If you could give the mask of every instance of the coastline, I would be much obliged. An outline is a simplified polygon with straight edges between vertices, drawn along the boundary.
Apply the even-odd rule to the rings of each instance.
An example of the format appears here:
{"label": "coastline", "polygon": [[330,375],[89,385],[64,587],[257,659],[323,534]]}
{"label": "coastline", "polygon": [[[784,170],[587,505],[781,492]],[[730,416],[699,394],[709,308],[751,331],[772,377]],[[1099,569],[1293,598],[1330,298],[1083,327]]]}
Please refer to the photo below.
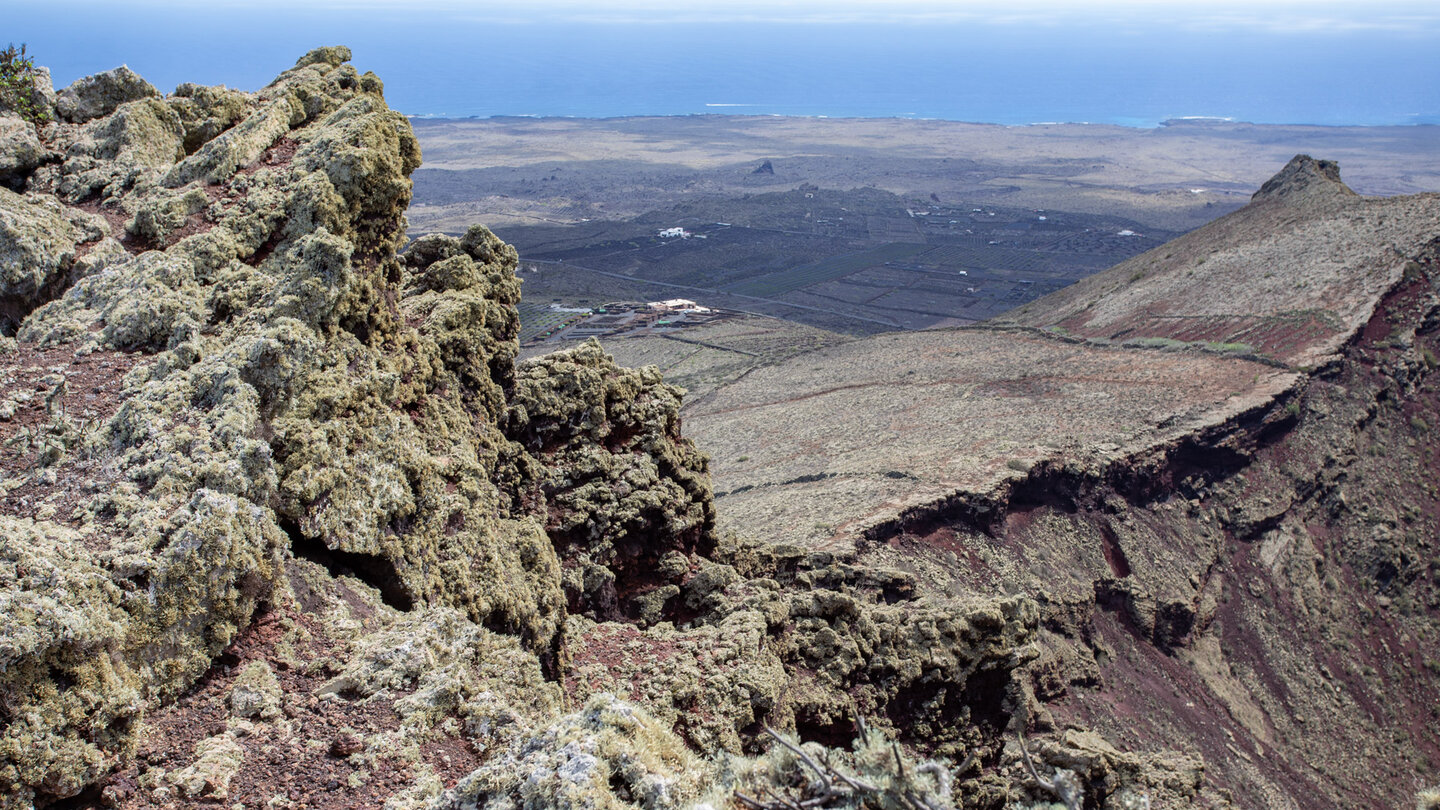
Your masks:
{"label": "coastline", "polygon": [[[474,115],[457,116],[443,113],[401,113],[414,124],[451,122],[562,121],[592,121],[596,122],[644,119],[792,119],[822,121],[900,121],[929,122],[1010,128],[1055,127],[1118,127],[1131,130],[1155,130],[1180,126],[1226,126],[1249,127],[1316,128],[1332,130],[1360,129],[1366,130],[1440,127],[1436,122],[1422,120],[1409,123],[1324,123],[1302,122],[1257,122],[1230,116],[1196,115],[1182,115],[1156,120],[1152,123],[1129,123],[1125,120],[1037,121],[1013,123],[911,115],[841,115],[823,114],[707,112],[645,113],[607,115],[580,115],[551,113]],[[755,105],[712,105],[730,107]]]}

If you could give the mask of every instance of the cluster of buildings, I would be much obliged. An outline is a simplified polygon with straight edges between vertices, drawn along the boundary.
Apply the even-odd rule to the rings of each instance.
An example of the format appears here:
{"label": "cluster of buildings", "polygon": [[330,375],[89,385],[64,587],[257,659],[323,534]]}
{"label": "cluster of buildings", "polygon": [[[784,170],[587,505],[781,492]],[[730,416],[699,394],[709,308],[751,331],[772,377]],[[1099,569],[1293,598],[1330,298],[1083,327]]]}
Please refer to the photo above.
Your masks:
{"label": "cluster of buildings", "polygon": [[[665,333],[727,317],[724,312],[700,305],[692,300],[679,298],[643,303],[611,303],[587,312],[588,316],[540,337],[537,342],[548,341],[567,341],[651,332]],[[571,312],[575,310],[552,305],[553,310]]]}

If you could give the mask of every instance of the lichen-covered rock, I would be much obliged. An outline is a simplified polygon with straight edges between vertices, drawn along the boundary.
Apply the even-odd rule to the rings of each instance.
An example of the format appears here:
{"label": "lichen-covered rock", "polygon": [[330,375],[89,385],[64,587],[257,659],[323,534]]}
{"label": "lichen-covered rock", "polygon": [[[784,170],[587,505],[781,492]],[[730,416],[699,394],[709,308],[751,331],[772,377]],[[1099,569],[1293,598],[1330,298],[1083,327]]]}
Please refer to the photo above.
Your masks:
{"label": "lichen-covered rock", "polygon": [[934,810],[954,810],[958,805],[954,789],[956,773],[948,761],[916,759],[873,725],[859,727],[853,738],[833,747],[813,742],[797,743],[782,736],[775,738],[764,756],[738,763],[734,770],[735,793],[751,799],[787,792],[794,802],[838,808],[874,808],[878,810],[914,810],[918,807]]}
{"label": "lichen-covered rock", "polygon": [[169,171],[162,180],[163,186],[177,187],[196,180],[212,183],[225,179],[242,167],[250,164],[301,120],[302,113],[288,96],[274,101],[247,117],[233,128],[208,141]]}
{"label": "lichen-covered rock", "polygon": [[[519,510],[513,494],[521,450],[500,431],[517,347],[515,252],[481,228],[455,242],[467,263],[414,278],[397,255],[418,151],[405,118],[385,108],[378,81],[342,63],[343,48],[310,55],[258,95],[190,87],[176,100],[158,100],[121,70],[67,90],[67,117],[46,146],[69,156],[26,198],[0,189],[7,238],[3,298],[22,353],[67,345],[80,352],[140,352],[152,358],[120,381],[123,402],[97,431],[98,462],[116,478],[76,513],[100,551],[91,564],[114,585],[117,610],[102,641],[132,720],[138,696],[170,696],[188,687],[260,608],[284,592],[282,554],[341,555],[397,607],[449,606],[474,643],[454,666],[427,673],[405,717],[471,716],[492,726],[514,706],[544,707],[541,667],[554,674],[563,663],[564,608],[558,558],[535,505]],[[72,796],[133,744],[129,721],[102,735],[91,718],[58,709],[37,714],[26,736],[78,751],[42,767],[16,743],[0,756],[14,791],[53,797]],[[18,647],[0,686],[39,692],[18,673],[39,672],[47,647]],[[272,712],[268,682],[238,691],[230,709],[247,716]],[[109,221],[66,205],[90,197]],[[508,673],[535,672],[499,690],[501,665]],[[63,685],[50,684],[59,705],[70,699]],[[495,660],[482,666],[473,657],[488,649]]]}
{"label": "lichen-covered rock", "polygon": [[961,759],[968,753],[992,755],[999,751],[1025,666],[1035,654],[1027,648],[1037,629],[1038,613],[1031,599],[959,600],[916,599],[899,572],[862,571],[835,561],[830,555],[761,551],[728,542],[714,555],[735,564],[708,559],[681,577],[668,602],[686,622],[657,621],[647,628],[573,618],[569,639],[573,662],[566,689],[577,697],[611,691],[643,706],[701,751],[740,753],[759,723],[794,729],[838,745],[856,734],[856,717],[867,718],[930,753]]}
{"label": "lichen-covered rock", "polygon": [[228,798],[230,784],[244,762],[244,751],[231,734],[227,733],[201,740],[194,749],[194,761],[184,768],[168,774],[166,778],[175,788],[181,797],[192,800],[222,800]]}
{"label": "lichen-covered rock", "polygon": [[435,338],[447,366],[457,372],[467,384],[470,400],[498,423],[504,415],[507,397],[514,384],[514,363],[518,348],[519,321],[514,306],[520,299],[520,284],[514,273],[519,255],[482,225],[472,226],[461,239],[435,234],[420,238],[401,255],[411,273],[401,306],[407,318],[418,321],[421,333]]}
{"label": "lichen-covered rock", "polygon": [[356,642],[356,649],[341,672],[321,687],[320,694],[344,694],[367,697],[386,691],[408,693],[416,706],[437,695],[458,706],[485,691],[508,696],[516,707],[532,717],[543,717],[560,705],[557,685],[544,682],[533,657],[528,657],[512,637],[496,634],[469,621],[462,612],[452,608],[430,608],[409,613],[379,632],[368,635]]}
{"label": "lichen-covered rock", "polygon": [[39,794],[75,795],[111,767],[131,749],[134,724],[141,711],[139,681],[124,662],[126,616],[122,607],[123,592],[75,531],[57,525],[0,515],[0,617],[0,751],[0,807],[21,806]]}
{"label": "lichen-covered rock", "polygon": [[[1049,790],[1031,783],[1029,789],[1039,801],[1019,806],[1044,807],[1069,789],[1078,801],[1076,805],[1110,808],[1189,808],[1199,803],[1204,781],[1204,765],[1197,757],[1175,753],[1142,755],[1120,751],[1093,732],[1070,729],[1053,739],[1032,742],[1031,756],[1038,776],[1055,783],[1055,789]],[[1023,754],[1011,750],[1012,762],[1023,759]]]}
{"label": "lichen-covered rock", "polygon": [[545,680],[538,658],[515,639],[479,627],[454,608],[431,608],[409,613],[381,630],[356,639],[341,672],[318,689],[319,696],[344,698],[364,705],[378,701],[390,702],[400,722],[397,728],[364,741],[365,750],[385,756],[418,759],[420,747],[443,734],[447,723],[458,723],[471,744],[482,750],[509,745],[517,735],[530,732],[558,712],[562,704],[559,686]]}
{"label": "lichen-covered rock", "polygon": [[600,625],[581,617],[573,618],[569,634],[573,664],[566,680],[568,691],[576,697],[612,692],[639,704],[699,752],[741,752],[748,741],[743,734],[761,721],[784,724],[784,719],[775,716],[788,691],[792,676],[770,645],[768,624],[760,611],[737,611],[710,625],[678,630],[667,622],[641,630],[629,624],[609,623]]}
{"label": "lichen-covered rock", "polygon": [[49,69],[42,66],[32,66],[28,72],[29,81],[33,89],[31,100],[41,122],[53,121],[56,116],[56,108],[57,96]]}
{"label": "lichen-covered rock", "polygon": [[545,355],[519,367],[507,429],[543,466],[534,475],[551,512],[546,527],[564,552],[566,590],[572,609],[600,619],[630,618],[659,619],[665,612],[658,606],[646,609],[658,589],[675,588],[690,564],[661,565],[662,558],[675,551],[683,558],[707,554],[714,546],[714,512],[706,458],[680,434],[680,390],[663,382],[657,369],[622,369],[593,341],[574,349]]}
{"label": "lichen-covered rock", "polygon": [[126,66],[122,65],[109,71],[79,79],[57,94],[56,107],[59,116],[67,121],[82,123],[111,113],[124,103],[161,95],[156,89]]}
{"label": "lichen-covered rock", "polygon": [[120,105],[113,113],[90,122],[78,130],[66,150],[62,171],[65,177],[61,185],[62,196],[69,202],[77,202],[103,192],[105,197],[114,197],[138,183],[142,177],[151,177],[174,162],[181,153],[183,130],[180,118],[159,98],[146,98]]}
{"label": "lichen-covered rock", "polygon": [[251,109],[250,101],[247,94],[220,86],[210,87],[189,83],[182,83],[165,101],[178,116],[184,128],[183,150],[186,155],[192,154],[202,146],[247,117]]}
{"label": "lichen-covered rock", "polygon": [[49,200],[22,196],[0,187],[0,331],[13,335],[20,321],[36,306],[63,291],[82,242],[98,239],[101,234],[83,231],[73,224],[65,208]]}
{"label": "lichen-covered rock", "polygon": [[248,665],[242,671],[228,698],[229,707],[232,715],[243,718],[251,718],[258,717],[268,719],[278,716],[280,709],[281,687],[273,671],[264,661],[256,661]]}
{"label": "lichen-covered rock", "polygon": [[702,796],[714,771],[686,749],[672,733],[643,710],[608,695],[596,695],[579,713],[563,716],[537,734],[521,737],[430,805],[433,810],[460,810],[464,808],[499,808],[577,810],[604,810],[633,807],[657,810],[688,807]]}
{"label": "lichen-covered rock", "polygon": [[108,271],[83,278],[65,298],[54,302],[26,322],[18,335],[23,340],[55,344],[75,341],[91,333],[93,325],[102,324],[97,334],[102,345],[114,349],[156,351],[166,348],[179,326],[185,324],[198,325],[205,316],[203,291],[196,282],[193,263],[157,250],[115,263]]}
{"label": "lichen-covered rock", "polygon": [[32,172],[51,158],[52,153],[40,142],[33,124],[17,116],[0,113],[0,185],[15,190],[22,189],[26,179]]}

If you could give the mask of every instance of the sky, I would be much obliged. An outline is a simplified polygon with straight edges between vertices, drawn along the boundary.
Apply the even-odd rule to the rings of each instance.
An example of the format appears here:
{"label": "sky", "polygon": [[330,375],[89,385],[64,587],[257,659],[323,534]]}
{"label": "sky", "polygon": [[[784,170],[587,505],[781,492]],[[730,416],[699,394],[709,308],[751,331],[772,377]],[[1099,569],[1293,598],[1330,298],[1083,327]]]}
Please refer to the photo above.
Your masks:
{"label": "sky", "polygon": [[[716,103],[754,103],[756,112],[921,116],[990,120],[1009,114],[1000,97],[971,87],[976,102],[938,98],[978,71],[992,70],[988,85],[1055,83],[1054,101],[1035,90],[1014,106],[1013,117],[1150,123],[1165,115],[1233,113],[1309,123],[1440,123],[1440,0],[1319,1],[1313,0],[1107,0],[1092,3],[1054,0],[695,0],[510,0],[503,2],[449,0],[0,0],[8,40],[28,43],[38,62],[50,67],[57,87],[124,62],[165,91],[186,80],[255,90],[316,44],[347,44],[354,50],[356,67],[382,76],[391,105],[413,115],[569,114],[592,115],[696,112]],[[1133,103],[1111,86],[1134,83]],[[909,71],[913,80],[891,82],[891,71]],[[1095,91],[1096,101],[1064,97]],[[1326,110],[1327,91],[1340,102]]]}
{"label": "sky", "polygon": [[[1377,28],[1435,30],[1440,23],[1440,5],[1430,0],[1078,0],[743,0],[678,2],[674,0],[433,0],[211,0],[201,5],[188,0],[8,0],[17,9],[47,9],[63,16],[72,11],[115,9],[136,14],[156,10],[208,13],[230,10],[288,14],[311,12],[322,14],[394,13],[423,16],[435,21],[460,20],[510,24],[569,22],[644,24],[695,22],[915,23],[968,21],[1019,24],[1061,24],[1078,19],[1100,19],[1110,23],[1161,21],[1209,29],[1258,26],[1282,30]],[[83,20],[70,16],[72,22],[83,25]]]}

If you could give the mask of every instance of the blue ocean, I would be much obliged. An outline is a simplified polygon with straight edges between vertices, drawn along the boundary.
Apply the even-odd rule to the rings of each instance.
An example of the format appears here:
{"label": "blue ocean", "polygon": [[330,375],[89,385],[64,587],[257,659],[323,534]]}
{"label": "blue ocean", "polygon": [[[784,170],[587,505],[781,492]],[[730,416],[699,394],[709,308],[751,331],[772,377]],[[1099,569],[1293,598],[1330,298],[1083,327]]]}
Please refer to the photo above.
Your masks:
{"label": "blue ocean", "polygon": [[124,62],[166,92],[184,80],[256,90],[316,44],[347,44],[358,67],[381,75],[390,105],[410,115],[431,117],[688,115],[710,113],[805,116],[929,118],[1007,124],[1086,121],[1144,127],[1182,116],[1220,117],[1260,123],[1387,125],[1440,123],[1440,53],[1433,30],[1367,26],[1226,27],[1222,30],[1070,15],[1062,22],[969,20],[932,22],[656,21],[496,20],[485,15],[376,6],[233,6],[22,3],[7,10],[6,40],[28,43],[39,63],[50,66],[57,86]]}

